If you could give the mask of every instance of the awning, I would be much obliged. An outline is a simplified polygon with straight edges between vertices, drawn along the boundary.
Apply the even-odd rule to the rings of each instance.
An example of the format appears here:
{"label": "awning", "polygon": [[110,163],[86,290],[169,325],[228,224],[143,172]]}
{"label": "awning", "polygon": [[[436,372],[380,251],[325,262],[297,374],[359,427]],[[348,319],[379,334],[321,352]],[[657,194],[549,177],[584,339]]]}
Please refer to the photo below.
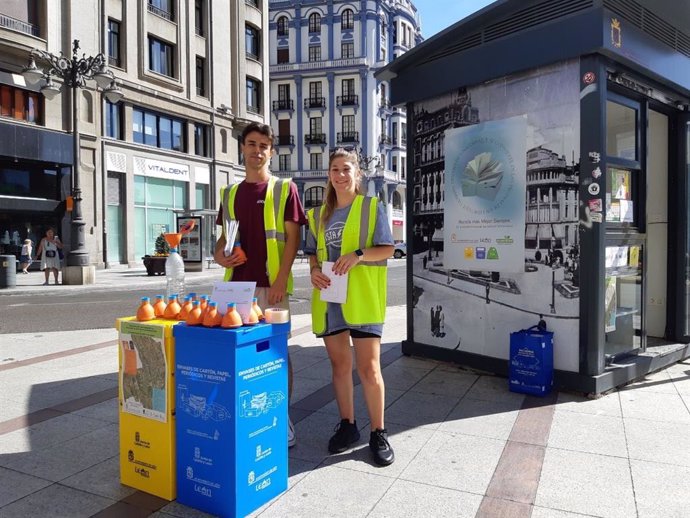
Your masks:
{"label": "awning", "polygon": [[525,235],[526,239],[535,239],[537,234],[537,229],[538,229],[537,225],[527,225],[526,228]]}
{"label": "awning", "polygon": [[555,238],[559,239],[563,239],[565,236],[565,228],[563,224],[553,224],[552,226],[553,230],[553,234]]}
{"label": "awning", "polygon": [[550,225],[548,224],[543,224],[545,225],[541,225],[540,224],[538,233],[539,235],[539,239],[550,239],[552,236],[552,230]]}
{"label": "awning", "polygon": [[435,242],[443,242],[444,239],[443,230],[442,228],[435,230],[433,235],[432,237],[432,241]]}

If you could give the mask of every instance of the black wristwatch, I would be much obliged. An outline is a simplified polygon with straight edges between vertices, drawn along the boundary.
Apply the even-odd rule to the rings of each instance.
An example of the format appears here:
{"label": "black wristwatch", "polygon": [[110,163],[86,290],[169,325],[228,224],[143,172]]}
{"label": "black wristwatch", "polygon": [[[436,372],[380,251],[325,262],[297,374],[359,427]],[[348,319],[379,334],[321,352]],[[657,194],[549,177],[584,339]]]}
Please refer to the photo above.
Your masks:
{"label": "black wristwatch", "polygon": [[361,260],[362,260],[364,253],[361,249],[356,249],[354,252],[360,261]]}

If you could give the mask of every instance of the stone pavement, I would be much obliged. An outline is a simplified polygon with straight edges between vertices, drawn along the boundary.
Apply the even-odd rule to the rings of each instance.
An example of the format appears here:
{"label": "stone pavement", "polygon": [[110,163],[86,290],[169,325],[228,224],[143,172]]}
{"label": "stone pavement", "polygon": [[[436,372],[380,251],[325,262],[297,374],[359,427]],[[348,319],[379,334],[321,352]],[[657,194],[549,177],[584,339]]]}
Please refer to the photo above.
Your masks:
{"label": "stone pavement", "polygon": [[[389,307],[381,355],[386,389],[386,423],[396,455],[395,464],[385,468],[373,467],[368,454],[368,421],[359,385],[356,390],[356,408],[363,439],[351,450],[335,457],[327,454],[327,442],[339,417],[330,386],[330,367],[323,345],[309,330],[309,315],[293,315],[293,336],[288,343],[295,370],[294,390],[290,412],[297,430],[297,445],[289,451],[289,490],[251,515],[265,517],[494,517],[573,518],[586,516],[609,517],[687,517],[690,509],[690,361],[685,361],[596,400],[562,392],[543,399],[509,393],[506,380],[444,363],[402,356],[400,342],[406,338],[406,307]],[[142,493],[119,484],[118,449],[117,356],[115,329],[0,335],[0,496],[0,517],[203,517],[204,513]],[[122,284],[124,272],[97,272],[97,290]],[[18,286],[14,291],[33,290],[32,286]]]}

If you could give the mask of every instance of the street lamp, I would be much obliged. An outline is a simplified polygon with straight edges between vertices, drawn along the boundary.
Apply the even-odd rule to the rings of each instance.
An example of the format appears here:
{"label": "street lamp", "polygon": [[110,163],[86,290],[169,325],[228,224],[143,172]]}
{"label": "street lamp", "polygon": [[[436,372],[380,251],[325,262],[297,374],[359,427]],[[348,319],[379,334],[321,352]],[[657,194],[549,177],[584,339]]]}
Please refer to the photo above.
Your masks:
{"label": "street lamp", "polygon": [[[73,174],[72,192],[73,206],[71,214],[71,229],[70,250],[66,260],[67,266],[89,266],[89,258],[85,245],[84,232],[85,222],[82,215],[81,203],[79,138],[78,125],[78,89],[86,87],[87,80],[94,80],[103,91],[109,102],[116,103],[122,99],[123,93],[117,85],[113,74],[106,64],[106,58],[101,52],[94,57],[79,56],[79,40],[74,39],[73,44],[73,54],[71,60],[60,52],[59,56],[36,48],[31,51],[28,65],[23,69],[22,74],[29,84],[37,84],[42,80],[46,81],[40,91],[50,101],[60,92],[60,86],[54,82],[53,77],[60,78],[72,92]],[[36,65],[36,60],[46,67],[44,71]]]}

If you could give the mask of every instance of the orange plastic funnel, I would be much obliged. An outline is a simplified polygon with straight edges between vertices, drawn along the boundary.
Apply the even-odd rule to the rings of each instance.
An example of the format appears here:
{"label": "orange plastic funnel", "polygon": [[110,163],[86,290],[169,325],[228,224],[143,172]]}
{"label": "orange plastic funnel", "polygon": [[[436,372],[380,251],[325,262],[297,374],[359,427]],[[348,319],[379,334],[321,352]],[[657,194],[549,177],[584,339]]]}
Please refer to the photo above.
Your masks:
{"label": "orange plastic funnel", "polygon": [[181,240],[182,234],[180,233],[164,233],[164,237],[169,246],[176,249],[178,248]]}

